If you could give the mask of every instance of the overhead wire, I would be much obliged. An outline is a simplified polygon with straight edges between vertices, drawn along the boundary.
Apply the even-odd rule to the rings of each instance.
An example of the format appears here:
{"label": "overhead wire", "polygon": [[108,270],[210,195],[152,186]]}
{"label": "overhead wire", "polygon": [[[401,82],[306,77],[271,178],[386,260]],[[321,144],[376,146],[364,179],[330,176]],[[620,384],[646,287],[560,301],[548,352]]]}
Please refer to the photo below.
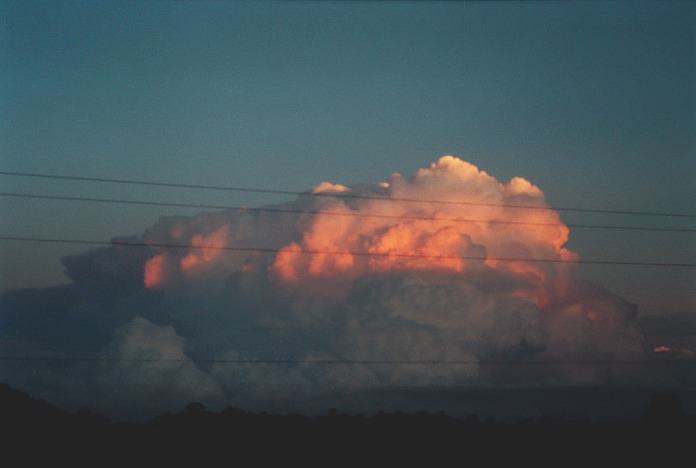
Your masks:
{"label": "overhead wire", "polygon": [[517,209],[544,210],[591,213],[683,218],[696,218],[696,213],[671,212],[640,210],[606,209],[579,207],[536,205],[527,205],[500,203],[477,202],[461,200],[446,200],[398,197],[394,197],[325,191],[317,192],[232,186],[152,181],[147,180],[67,175],[11,171],[0,171],[0,175],[18,177],[105,183],[195,189],[270,194],[299,196],[326,197],[348,199],[379,200],[386,201],[430,204],[489,207]]}
{"label": "overhead wire", "polygon": [[543,263],[636,266],[671,267],[684,267],[691,268],[696,267],[696,263],[680,262],[654,262],[629,260],[625,261],[619,260],[531,258],[505,257],[494,257],[475,255],[431,255],[394,252],[340,251],[268,247],[225,246],[178,244],[151,242],[118,240],[106,241],[79,239],[44,238],[36,237],[12,236],[0,236],[0,240],[23,242],[75,244],[172,249],[190,249],[213,250],[240,252],[277,253],[281,252],[314,255],[329,255],[352,256],[409,258],[416,259],[498,261],[503,262],[520,262]]}
{"label": "overhead wire", "polygon": [[575,229],[593,229],[662,232],[696,233],[696,228],[613,225],[573,223],[556,223],[538,222],[498,219],[484,219],[438,216],[398,215],[393,215],[381,213],[369,213],[352,211],[346,212],[327,210],[309,210],[275,207],[252,207],[212,204],[124,199],[93,197],[51,195],[10,192],[0,192],[0,197],[47,200],[82,202],[147,206],[224,210],[255,213],[264,213],[332,216],[377,219],[427,221],[466,223],[484,223],[498,225],[517,225],[547,227],[560,227],[564,226]]}
{"label": "overhead wire", "polygon": [[155,358],[130,358],[103,356],[79,356],[75,357],[55,356],[28,356],[0,355],[0,361],[9,361],[30,362],[34,361],[57,362],[118,362],[141,363],[157,363],[161,362],[174,363],[186,362],[207,363],[262,365],[291,365],[306,364],[329,365],[528,365],[532,366],[541,365],[644,365],[683,362],[696,364],[696,360],[667,360],[658,358],[652,359],[630,360],[480,360],[473,359],[457,360],[404,360],[336,359],[229,359]]}

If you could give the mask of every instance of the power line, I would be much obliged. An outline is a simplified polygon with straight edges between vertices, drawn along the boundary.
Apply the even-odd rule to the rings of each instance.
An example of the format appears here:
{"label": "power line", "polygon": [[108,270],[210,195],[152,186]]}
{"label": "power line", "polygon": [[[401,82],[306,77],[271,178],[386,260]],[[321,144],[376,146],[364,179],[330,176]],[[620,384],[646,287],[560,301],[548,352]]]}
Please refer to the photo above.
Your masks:
{"label": "power line", "polygon": [[499,257],[447,255],[433,255],[381,252],[332,251],[322,250],[251,247],[190,245],[186,244],[152,243],[115,240],[109,242],[92,240],[25,237],[13,236],[0,236],[0,240],[26,242],[76,244],[133,247],[175,249],[190,249],[213,250],[244,252],[271,253],[277,253],[282,252],[315,255],[343,255],[373,257],[386,257],[447,260],[474,260],[485,261],[546,263],[636,266],[673,267],[696,267],[696,263],[656,262],[638,261],[588,260],[533,258]]}
{"label": "power line", "polygon": [[671,228],[644,226],[606,225],[597,224],[553,223],[534,222],[494,219],[479,219],[427,216],[403,215],[393,215],[376,213],[344,212],[317,210],[304,210],[287,208],[234,206],[226,205],[138,200],[129,200],[109,198],[66,196],[19,193],[14,192],[0,192],[0,197],[48,200],[85,202],[146,206],[154,206],[188,208],[195,208],[263,213],[324,215],[342,217],[403,220],[482,223],[509,225],[524,225],[544,227],[555,227],[566,226],[570,228],[641,231],[696,233],[696,229],[690,228]]}
{"label": "power line", "polygon": [[663,359],[641,360],[490,360],[477,360],[473,359],[459,360],[353,360],[331,359],[202,359],[180,358],[133,358],[89,356],[74,357],[46,356],[0,356],[0,361],[35,362],[39,361],[46,362],[117,362],[140,363],[183,363],[187,362],[254,365],[291,365],[306,364],[329,365],[529,365],[533,366],[542,365],[641,365],[660,364],[678,362],[693,362],[688,360],[668,361]]}
{"label": "power line", "polygon": [[92,182],[136,185],[209,190],[301,196],[326,197],[334,198],[374,200],[431,204],[504,208],[517,209],[546,210],[592,213],[666,217],[696,218],[696,214],[690,213],[603,209],[575,207],[503,204],[449,200],[444,200],[409,198],[351,194],[332,192],[313,192],[230,186],[149,181],[144,180],[109,178],[50,174],[7,171],[0,171],[0,175],[19,177],[23,177]]}

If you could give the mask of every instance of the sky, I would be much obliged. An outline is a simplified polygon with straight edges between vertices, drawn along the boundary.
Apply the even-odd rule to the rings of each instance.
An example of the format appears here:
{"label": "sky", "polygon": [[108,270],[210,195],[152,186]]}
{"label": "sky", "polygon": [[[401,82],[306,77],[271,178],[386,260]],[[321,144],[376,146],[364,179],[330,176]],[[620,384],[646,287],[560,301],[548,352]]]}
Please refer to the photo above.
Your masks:
{"label": "sky", "polygon": [[[694,213],[696,204],[696,7],[686,2],[206,2],[200,1],[78,2],[0,1],[0,170],[306,191],[324,180],[345,185],[376,184],[397,172],[408,176],[447,155],[455,155],[505,182],[518,175],[540,188],[551,206]],[[165,215],[194,215],[200,210],[27,200],[1,197],[2,235],[108,240],[121,235],[140,235]],[[696,308],[694,268],[579,266],[574,272],[637,306],[640,315],[656,327],[655,317],[689,321]],[[571,229],[567,247],[582,258],[696,263],[694,234]],[[292,201],[291,197],[83,183],[0,176],[1,191],[255,206]],[[5,291],[70,283],[60,257],[87,252],[88,247],[0,241],[0,288]],[[563,222],[694,228],[689,219],[588,214],[560,212]],[[677,342],[693,346],[694,337]]]}

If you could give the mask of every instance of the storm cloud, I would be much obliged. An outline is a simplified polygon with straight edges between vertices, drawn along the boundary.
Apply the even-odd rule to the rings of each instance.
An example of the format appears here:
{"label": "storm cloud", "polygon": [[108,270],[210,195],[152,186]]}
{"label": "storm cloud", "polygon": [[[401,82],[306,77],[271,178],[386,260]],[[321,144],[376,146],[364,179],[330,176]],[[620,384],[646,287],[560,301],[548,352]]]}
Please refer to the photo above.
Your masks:
{"label": "storm cloud", "polygon": [[[606,385],[673,382],[674,376],[651,373],[622,363],[655,358],[637,325],[637,308],[600,287],[575,278],[570,264],[561,261],[581,258],[565,247],[570,233],[557,212],[547,206],[542,189],[518,176],[504,183],[470,163],[447,155],[407,177],[395,172],[380,183],[349,187],[329,182],[318,183],[313,192],[353,197],[305,196],[274,207],[301,213],[276,213],[223,211],[162,218],[140,236],[120,239],[147,243],[148,247],[110,246],[62,259],[70,284],[52,288],[7,291],[2,297],[0,320],[3,355],[66,358],[59,362],[4,362],[4,380],[24,390],[66,405],[89,404],[121,414],[176,409],[193,399],[214,407],[233,405],[263,408],[269,401],[302,401],[339,393],[348,395],[384,387],[446,388],[451,387]],[[218,247],[267,248],[275,251],[225,250]],[[550,259],[558,262],[508,261],[501,258]],[[512,205],[533,205],[544,209],[517,209]],[[168,248],[162,244],[177,244],[188,248]],[[444,200],[450,203],[432,203],[417,200]],[[578,365],[591,360],[599,365]]]}

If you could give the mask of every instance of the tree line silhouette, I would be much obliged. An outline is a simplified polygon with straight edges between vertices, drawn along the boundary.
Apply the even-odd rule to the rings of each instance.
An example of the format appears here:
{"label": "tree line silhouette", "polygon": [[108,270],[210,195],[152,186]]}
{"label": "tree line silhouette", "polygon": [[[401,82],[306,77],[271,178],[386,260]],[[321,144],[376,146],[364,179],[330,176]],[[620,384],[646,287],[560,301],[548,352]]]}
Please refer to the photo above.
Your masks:
{"label": "tree line silhouette", "polygon": [[597,421],[589,419],[572,420],[549,416],[511,421],[484,419],[476,415],[456,418],[442,412],[430,413],[379,412],[369,415],[349,415],[332,408],[325,415],[313,417],[299,414],[278,415],[251,412],[232,407],[216,412],[207,411],[203,404],[193,401],[178,413],[162,414],[143,422],[115,422],[86,408],[73,412],[64,411],[4,384],[0,384],[0,432],[5,433],[3,446],[8,449],[23,447],[23,455],[29,458],[72,459],[85,458],[96,463],[108,456],[110,460],[131,461],[137,455],[146,455],[154,460],[193,461],[214,454],[230,461],[242,455],[262,460],[286,461],[295,460],[335,462],[372,456],[391,461],[412,460],[418,455],[429,464],[442,456],[463,463],[468,460],[511,462],[581,459],[591,460],[591,456],[613,456],[624,462],[644,460],[646,451],[665,459],[691,447],[696,439],[696,415],[685,415],[678,394],[656,393],[647,401],[642,419],[630,421]]}

